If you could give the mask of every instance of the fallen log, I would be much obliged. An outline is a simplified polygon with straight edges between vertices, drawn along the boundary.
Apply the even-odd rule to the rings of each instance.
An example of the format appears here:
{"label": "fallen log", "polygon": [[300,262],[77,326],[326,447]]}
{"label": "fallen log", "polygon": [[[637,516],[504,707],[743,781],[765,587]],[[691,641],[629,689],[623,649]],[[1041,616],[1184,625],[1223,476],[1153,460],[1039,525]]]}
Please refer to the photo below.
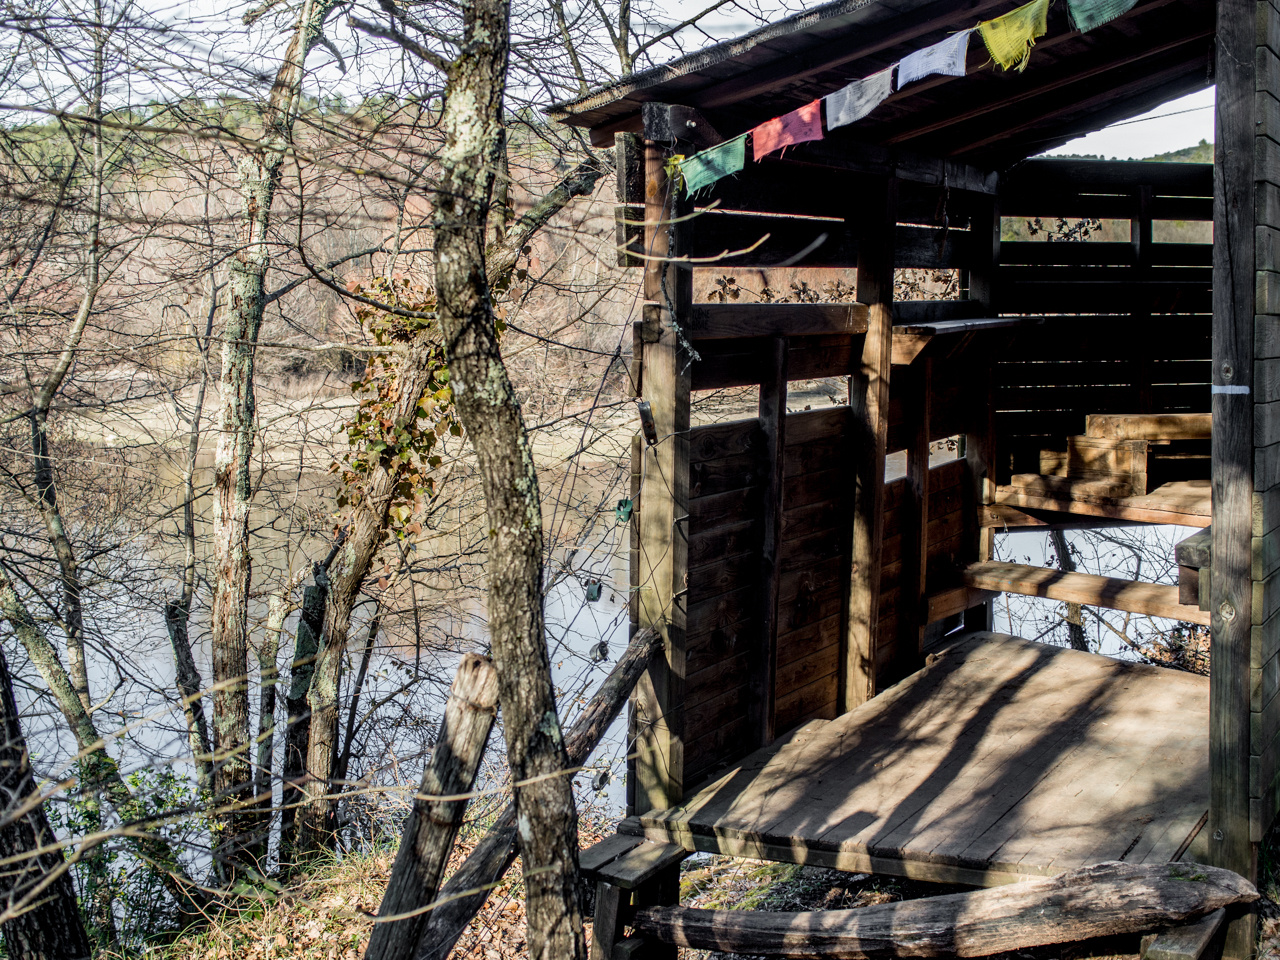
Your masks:
{"label": "fallen log", "polygon": [[1144,931],[1203,915],[1216,909],[1259,899],[1254,886],[1232,871],[1191,863],[1134,864],[1107,862],[1044,878],[980,890],[853,909],[794,912],[707,910],[678,907],[654,907],[637,910],[632,925],[636,933],[678,946],[731,953],[821,960],[899,956],[983,956],[1031,947]]}
{"label": "fallen log", "polygon": [[497,673],[490,658],[468,653],[462,659],[451,688],[439,734],[403,832],[393,869],[365,955],[368,960],[412,960],[428,918],[422,909],[434,899],[467,805],[467,792],[471,790],[496,716],[498,701]]}
{"label": "fallen log", "polygon": [[[493,825],[438,894],[436,907],[428,912],[426,928],[419,943],[416,960],[446,960],[458,938],[514,861],[517,854],[514,804],[508,804]],[[582,766],[613,722],[651,660],[663,650],[662,639],[651,630],[642,630],[632,638],[626,650],[565,736],[565,745],[571,767]]]}

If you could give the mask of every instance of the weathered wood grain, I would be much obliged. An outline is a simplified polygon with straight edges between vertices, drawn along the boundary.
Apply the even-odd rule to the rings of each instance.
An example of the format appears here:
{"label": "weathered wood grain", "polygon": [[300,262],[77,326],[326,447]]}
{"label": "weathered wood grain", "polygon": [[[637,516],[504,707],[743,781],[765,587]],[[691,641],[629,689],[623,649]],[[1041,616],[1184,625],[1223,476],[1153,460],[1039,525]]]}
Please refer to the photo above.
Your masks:
{"label": "weathered wood grain", "polygon": [[795,912],[704,910],[681,907],[644,908],[632,920],[636,931],[682,947],[795,958],[865,958],[891,956],[976,956],[1147,930],[1160,925],[1198,917],[1227,906],[1255,901],[1259,895],[1250,883],[1231,871],[1190,863],[1138,865],[1110,861],[1067,872],[1060,876],[989,889],[845,910]]}
{"label": "weathered wood grain", "polygon": [[1086,436],[1119,440],[1182,440],[1211,438],[1212,416],[1208,413],[1167,414],[1092,414],[1086,416]]}
{"label": "weathered wood grain", "polygon": [[1019,564],[988,561],[969,566],[964,573],[965,584],[973,588],[1048,598],[1207,625],[1209,617],[1196,607],[1178,603],[1178,586],[1119,579]]}
{"label": "weathered wood grain", "polygon": [[1208,682],[1206,678],[978,632],[937,653],[925,669],[830,723],[755,752],[691,794],[680,807],[639,817],[636,830],[697,849],[944,881],[989,884],[1047,874],[1105,859],[1171,859],[1198,827],[1207,807]]}
{"label": "weathered wood grain", "polygon": [[370,960],[412,960],[429,918],[422,909],[434,899],[466,809],[473,783],[498,711],[498,674],[491,659],[473,654],[463,655],[449,693],[440,732],[402,833],[402,838],[366,952]]}

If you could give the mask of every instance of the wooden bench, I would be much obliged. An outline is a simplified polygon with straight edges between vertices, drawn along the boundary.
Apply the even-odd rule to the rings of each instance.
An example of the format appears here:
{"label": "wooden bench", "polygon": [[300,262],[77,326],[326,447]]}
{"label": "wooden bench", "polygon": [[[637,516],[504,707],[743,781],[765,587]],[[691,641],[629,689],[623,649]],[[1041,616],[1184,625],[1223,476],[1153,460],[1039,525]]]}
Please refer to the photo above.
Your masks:
{"label": "wooden bench", "polygon": [[1197,607],[1180,603],[1178,586],[1120,579],[1021,564],[990,561],[971,565],[964,570],[964,580],[967,586],[976,589],[1040,597],[1207,625],[1210,615]]}
{"label": "wooden bench", "polygon": [[998,318],[953,319],[932,322],[895,324],[893,329],[892,350],[892,364],[897,365],[909,365],[925,353],[927,348],[932,354],[944,343],[956,349],[966,345],[968,340],[976,335],[994,331],[1007,331],[1017,327],[1042,324],[1045,319],[1040,317],[1002,317]]}
{"label": "wooden bench", "polygon": [[1217,936],[1226,918],[1225,908],[1220,908],[1196,920],[1143,938],[1141,949],[1141,960],[1202,960],[1221,955],[1221,940]]}
{"label": "wooden bench", "polygon": [[579,862],[582,875],[597,882],[590,960],[631,960],[642,956],[647,960],[674,960],[677,948],[640,937],[626,936],[625,930],[635,909],[647,906],[671,906],[679,903],[679,865],[690,853],[678,844],[651,841],[640,837],[614,834],[580,853]]}

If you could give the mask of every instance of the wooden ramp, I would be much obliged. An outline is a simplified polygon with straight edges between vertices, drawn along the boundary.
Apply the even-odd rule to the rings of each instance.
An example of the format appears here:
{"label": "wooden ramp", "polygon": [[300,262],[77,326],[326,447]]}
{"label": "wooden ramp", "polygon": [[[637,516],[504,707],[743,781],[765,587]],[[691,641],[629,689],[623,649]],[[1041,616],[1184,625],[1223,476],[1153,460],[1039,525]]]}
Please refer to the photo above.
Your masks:
{"label": "wooden ramp", "polygon": [[946,882],[992,885],[1106,860],[1165,861],[1181,857],[1203,824],[1208,806],[1208,678],[983,632],[968,635],[931,659],[930,665],[878,697],[833,721],[814,721],[745,759],[688,796],[681,806],[624,820],[620,831],[680,843],[688,849]]}

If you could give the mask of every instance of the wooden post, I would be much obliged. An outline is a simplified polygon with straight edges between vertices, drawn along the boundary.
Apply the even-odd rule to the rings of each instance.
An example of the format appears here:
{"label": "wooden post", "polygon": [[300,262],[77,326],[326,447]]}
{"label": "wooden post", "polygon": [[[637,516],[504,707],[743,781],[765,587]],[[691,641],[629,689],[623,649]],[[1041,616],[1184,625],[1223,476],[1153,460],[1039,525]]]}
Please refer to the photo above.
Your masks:
{"label": "wooden post", "polygon": [[[485,835],[441,890],[437,906],[427,914],[427,925],[416,960],[446,960],[458,938],[515,859],[515,807],[509,803]],[[636,634],[631,640],[626,651],[565,735],[565,747],[570,766],[582,766],[620,712],[624,702],[651,661],[661,655],[660,643],[654,633],[646,630]]]}
{"label": "wooden post", "polygon": [[427,925],[429,915],[421,910],[434,899],[468,803],[464,795],[471,790],[497,711],[498,692],[497,673],[490,658],[468,653],[462,659],[451,688],[439,734],[404,830],[393,868],[365,954],[368,960],[414,960],[420,939]]}
{"label": "wooden post", "polygon": [[[1211,644],[1210,705],[1210,807],[1208,825],[1210,862],[1252,879],[1256,877],[1256,849],[1250,838],[1250,676],[1252,592],[1250,546],[1254,482],[1253,417],[1253,327],[1255,311],[1255,74],[1258,16],[1253,0],[1217,0],[1217,81],[1213,274],[1212,457],[1212,544],[1213,572],[1210,583]],[[1230,924],[1223,955],[1247,959],[1254,950],[1254,922],[1252,913]]]}
{"label": "wooden post", "polygon": [[653,664],[639,683],[633,704],[636,728],[636,810],[666,809],[683,798],[683,702],[687,582],[690,391],[689,367],[692,356],[684,331],[688,329],[692,297],[692,270],[672,260],[682,255],[687,224],[679,218],[690,209],[678,184],[667,177],[666,165],[672,150],[645,133],[645,240],[644,297],[657,303],[661,320],[653,337],[643,337],[643,388],[656,426],[657,442],[644,450],[641,487],[643,506],[640,516],[639,628],[654,628],[665,638],[666,656]]}
{"label": "wooden post", "polygon": [[[1152,242],[1152,206],[1154,189],[1149,185],[1139,185],[1136,191],[1134,215],[1131,220],[1131,242],[1134,248],[1134,278],[1141,281],[1150,279],[1150,269],[1153,255]],[[1134,363],[1135,410],[1140,413],[1150,413],[1154,411],[1152,384],[1153,365],[1148,351],[1140,351]],[[1150,310],[1135,313],[1132,317],[1135,329],[1147,329],[1151,322]]]}
{"label": "wooden post", "polygon": [[[993,550],[994,529],[980,525],[980,513],[983,506],[993,503],[997,479],[994,380],[995,354],[979,355],[971,366],[973,373],[972,387],[974,399],[969,412],[970,425],[965,437],[965,456],[970,482],[970,498],[966,503],[966,535],[969,546],[968,554],[976,563],[991,560]],[[995,288],[995,271],[1000,259],[1001,221],[998,203],[995,198],[981,197],[972,219],[968,298],[981,302],[985,316],[997,317],[997,296]],[[972,630],[989,630],[992,626],[993,602],[987,601],[965,612],[965,628]]]}
{"label": "wooden post", "polygon": [[860,367],[851,381],[850,400],[855,456],[852,555],[847,611],[847,625],[842,654],[841,711],[847,711],[868,700],[875,692],[875,662],[883,529],[884,475],[888,427],[890,373],[892,356],[892,311],[897,198],[897,180],[882,180],[880,190],[870,189],[859,198],[865,204],[856,227],[858,235],[857,299],[869,307],[868,330],[864,341]]}
{"label": "wooden post", "polygon": [[783,504],[783,479],[787,386],[788,340],[784,337],[774,337],[771,343],[768,373],[760,388],[759,418],[765,439],[764,459],[766,466],[763,494],[763,534],[761,584],[762,619],[761,640],[761,655],[754,667],[753,686],[753,709],[758,712],[754,729],[759,731],[760,745],[767,745],[775,739],[775,702],[778,620],[778,604],[781,569],[780,551]]}
{"label": "wooden post", "polygon": [[898,645],[894,676],[901,677],[913,672],[922,664],[924,633],[928,618],[926,571],[928,551],[929,493],[929,436],[930,432],[932,359],[926,357],[898,371],[898,376],[906,381],[902,392],[905,408],[904,415],[908,439],[907,454],[907,488],[900,510],[901,561],[900,596],[898,610]]}

